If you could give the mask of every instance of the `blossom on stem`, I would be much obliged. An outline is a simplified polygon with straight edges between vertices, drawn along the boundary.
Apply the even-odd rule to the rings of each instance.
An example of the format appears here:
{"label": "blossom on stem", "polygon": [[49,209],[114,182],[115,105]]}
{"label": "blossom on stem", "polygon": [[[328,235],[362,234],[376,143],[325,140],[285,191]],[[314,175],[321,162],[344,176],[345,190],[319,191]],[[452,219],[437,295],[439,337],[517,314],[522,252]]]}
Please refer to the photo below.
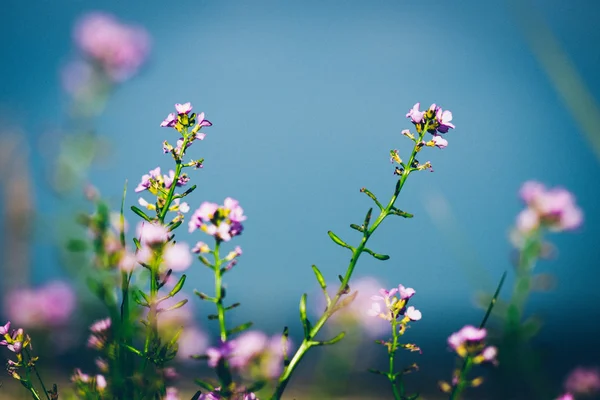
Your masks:
{"label": "blossom on stem", "polygon": [[[395,320],[402,316],[405,317],[401,320],[402,325],[406,325],[409,321],[416,321],[420,320],[422,316],[421,312],[417,310],[412,306],[407,308],[406,306],[410,298],[413,297],[416,292],[413,288],[407,288],[400,284],[397,288],[393,288],[389,291],[385,289],[379,289],[380,295],[375,295],[371,297],[371,300],[375,301],[367,312],[368,315],[381,318],[390,321]],[[383,300],[384,307],[380,304]],[[397,293],[399,296],[395,297]]]}
{"label": "blossom on stem", "polygon": [[247,218],[243,213],[243,209],[239,206],[239,202],[231,198],[226,198],[222,207],[214,203],[204,202],[193,214],[188,224],[190,233],[199,229],[221,241],[229,241],[235,236],[241,234],[243,227],[241,223]]}
{"label": "blossom on stem", "polygon": [[564,383],[564,387],[567,392],[576,395],[593,395],[600,392],[600,369],[596,368],[592,368],[578,367],[571,372]]}
{"label": "blossom on stem", "polygon": [[516,224],[518,232],[526,234],[542,227],[546,228],[551,231],[557,231],[572,230],[577,228],[583,223],[583,214],[580,208],[576,204],[574,196],[568,190],[558,187],[548,189],[541,183],[534,181],[528,181],[523,184],[520,190],[520,196],[525,203],[527,208],[518,215]]}
{"label": "blossom on stem", "polygon": [[492,346],[485,347],[485,341],[487,334],[486,328],[477,328],[471,325],[466,325],[459,331],[449,336],[448,341],[449,346],[462,358],[469,356],[473,357],[474,363],[479,364],[485,361],[488,362],[495,363],[497,353],[497,349]]}

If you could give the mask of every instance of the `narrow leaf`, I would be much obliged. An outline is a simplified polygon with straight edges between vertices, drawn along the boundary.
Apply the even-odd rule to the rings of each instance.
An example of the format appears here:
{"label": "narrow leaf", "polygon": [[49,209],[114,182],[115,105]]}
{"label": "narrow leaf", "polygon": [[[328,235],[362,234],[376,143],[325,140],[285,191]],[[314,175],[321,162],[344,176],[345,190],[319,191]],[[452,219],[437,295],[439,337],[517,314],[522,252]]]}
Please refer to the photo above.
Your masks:
{"label": "narrow leaf", "polygon": [[210,314],[207,316],[208,320],[217,320],[219,318],[218,315],[214,314]]}
{"label": "narrow leaf", "polygon": [[213,385],[208,382],[204,381],[200,379],[194,379],[194,382],[203,389],[210,392],[213,391],[214,391],[215,387]]}
{"label": "narrow leaf", "polygon": [[227,331],[228,336],[229,335],[242,332],[250,328],[253,324],[253,322],[248,322],[231,329]]}
{"label": "narrow leaf", "polygon": [[387,373],[386,373],[382,371],[371,368],[369,368],[368,371],[372,373],[380,375],[387,376]]}
{"label": "narrow leaf", "polygon": [[183,299],[174,305],[164,310],[165,311],[169,311],[177,309],[183,307],[188,301],[188,299]]}
{"label": "narrow leaf", "polygon": [[177,228],[183,223],[183,219],[179,219],[177,222],[169,224],[168,231],[171,232]]}
{"label": "narrow leaf", "polygon": [[389,259],[390,257],[387,255],[386,255],[375,253],[371,250],[367,248],[364,248],[363,251],[369,254],[375,258],[379,260],[383,260],[384,261]]}
{"label": "narrow leaf", "polygon": [[305,338],[309,338],[310,334],[310,323],[309,323],[306,311],[307,294],[305,292],[301,297],[299,308],[300,316],[304,331],[304,334]]}
{"label": "narrow leaf", "polygon": [[169,297],[172,297],[176,295],[183,287],[186,279],[186,275],[184,274],[183,274],[177,283],[169,293]]}
{"label": "narrow leaf", "polygon": [[[505,280],[507,275],[507,271],[505,271],[502,276],[494,295],[490,303],[487,311],[480,325],[480,329],[484,328],[487,321],[492,311],[497,300]],[[509,308],[509,312],[511,311]]]}
{"label": "narrow leaf", "polygon": [[135,206],[131,206],[131,210],[136,214],[145,220],[149,222],[152,222],[152,219],[143,212],[142,210]]}
{"label": "narrow leaf", "polygon": [[179,198],[182,198],[190,194],[196,189],[197,185],[193,185],[179,196]]}
{"label": "narrow leaf", "polygon": [[324,291],[325,291],[327,287],[326,282],[322,274],[316,265],[312,265],[312,268],[315,275],[319,283],[319,284],[323,290]]}
{"label": "narrow leaf", "polygon": [[362,187],[360,191],[364,193],[372,199],[380,209],[381,210],[385,209],[377,199],[375,195],[367,189]]}
{"label": "narrow leaf", "polygon": [[316,341],[312,342],[312,344],[317,346],[330,345],[337,343],[345,337],[345,332],[341,332],[341,333],[337,335],[333,338],[329,340],[325,341]]}
{"label": "narrow leaf", "polygon": [[370,208],[367,213],[364,221],[364,225],[365,229],[367,229],[369,225],[371,219],[373,208]]}
{"label": "narrow leaf", "polygon": [[194,293],[202,300],[206,300],[214,302],[216,301],[216,299],[212,297],[205,294],[205,293],[194,290]]}
{"label": "narrow leaf", "polygon": [[238,302],[236,303],[235,303],[227,307],[225,307],[225,311],[228,311],[238,307],[242,304]]}
{"label": "narrow leaf", "polygon": [[358,224],[350,224],[350,226],[351,228],[356,230],[362,233],[363,231],[364,233],[364,228],[361,226],[356,225]]}
{"label": "narrow leaf", "polygon": [[334,233],[332,231],[328,231],[328,234],[331,239],[337,244],[343,247],[351,249],[351,246],[347,244],[342,240]]}

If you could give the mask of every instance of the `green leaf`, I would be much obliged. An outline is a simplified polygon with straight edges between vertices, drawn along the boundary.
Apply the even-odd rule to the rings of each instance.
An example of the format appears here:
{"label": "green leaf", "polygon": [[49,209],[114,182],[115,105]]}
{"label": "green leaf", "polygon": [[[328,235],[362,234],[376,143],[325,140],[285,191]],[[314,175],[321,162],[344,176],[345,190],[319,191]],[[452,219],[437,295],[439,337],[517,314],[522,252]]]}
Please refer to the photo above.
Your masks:
{"label": "green leaf", "polygon": [[322,274],[316,265],[312,265],[312,268],[315,275],[321,288],[325,291],[327,287],[326,282]]}
{"label": "green leaf", "polygon": [[375,258],[379,260],[386,260],[390,259],[390,256],[381,254],[375,253],[371,250],[367,248],[364,248],[363,251],[369,254]]}
{"label": "green leaf", "polygon": [[377,199],[376,196],[367,189],[362,187],[360,191],[364,193],[372,199],[380,209],[381,210],[385,209]]}
{"label": "green leaf", "polygon": [[89,245],[86,241],[77,239],[72,239],[68,241],[67,246],[66,245],[68,251],[75,252],[83,252],[89,249]]}
{"label": "green leaf", "polygon": [[332,310],[331,313],[332,314],[349,305],[354,301],[359,291],[355,291],[349,295],[345,297],[338,303],[336,305]]}
{"label": "green leaf", "polygon": [[182,198],[190,194],[196,189],[197,185],[193,185],[179,196],[178,198]]}
{"label": "green leaf", "polygon": [[214,267],[209,261],[207,258],[201,255],[198,258],[204,265],[212,269],[214,269]]}
{"label": "green leaf", "polygon": [[225,309],[223,310],[227,311],[231,310],[240,306],[242,304],[238,302],[235,303],[229,306],[225,307]]}
{"label": "green leaf", "polygon": [[227,331],[227,335],[230,335],[242,332],[252,327],[253,323],[254,322],[247,322],[243,324],[242,324]]}
{"label": "green leaf", "polygon": [[307,340],[310,336],[310,323],[308,319],[306,311],[307,295],[305,292],[301,297],[299,308],[300,316],[304,331],[304,335]]}
{"label": "green leaf", "polygon": [[[484,328],[487,321],[496,303],[501,290],[507,275],[507,272],[505,271],[502,276],[494,295],[490,303],[487,311],[480,325],[480,329]],[[511,313],[510,307],[509,309],[509,313]],[[517,314],[516,318],[518,319],[518,314]],[[515,310],[511,312],[517,311],[518,312],[516,309]],[[513,317],[514,319],[514,314]]]}
{"label": "green leaf", "polygon": [[365,218],[363,226],[367,229],[369,225],[371,219],[373,208],[370,208],[367,213]]}
{"label": "green leaf", "polygon": [[213,385],[208,382],[204,381],[200,379],[194,379],[194,382],[203,389],[210,392],[213,391],[214,391],[215,387]]}
{"label": "green leaf", "polygon": [[149,302],[143,300],[139,293],[141,291],[134,291],[131,293],[134,301],[135,302],[139,305],[145,307],[149,307]]}
{"label": "green leaf", "polygon": [[232,382],[232,376],[230,371],[228,367],[225,362],[225,358],[221,358],[218,363],[215,369],[215,371],[223,387],[227,388]]}
{"label": "green leaf", "polygon": [[364,228],[361,226],[356,225],[358,224],[350,224],[350,226],[351,228],[356,230],[362,233],[363,231],[364,233]]}
{"label": "green leaf", "polygon": [[186,279],[186,275],[184,274],[183,274],[177,283],[169,293],[169,297],[172,297],[176,295],[183,287]]}
{"label": "green leaf", "polygon": [[135,206],[131,206],[131,210],[136,214],[145,220],[149,222],[153,222],[151,218],[145,214],[142,210]]}
{"label": "green leaf", "polygon": [[133,238],[133,241],[135,245],[137,250],[140,250],[141,249],[141,245],[140,241],[137,238]]}
{"label": "green leaf", "polygon": [[169,311],[181,308],[182,307],[188,302],[188,299],[183,299],[174,305],[162,311]]}
{"label": "green leaf", "polygon": [[143,353],[139,350],[129,345],[121,343],[123,344],[120,345],[127,350],[141,357],[144,357]]}
{"label": "green leaf", "polygon": [[388,215],[395,215],[400,216],[404,218],[413,218],[414,216],[414,215],[407,212],[405,212],[394,207],[389,210]]}
{"label": "green leaf", "polygon": [[542,328],[543,322],[539,317],[535,316],[531,316],[522,323],[520,331],[523,337],[527,339],[530,339],[536,336]]}
{"label": "green leaf", "polygon": [[350,249],[352,249],[352,247],[343,241],[335,234],[331,231],[328,231],[328,234],[331,239],[337,244],[343,247]]}
{"label": "green leaf", "polygon": [[345,332],[341,332],[341,333],[337,335],[333,338],[329,340],[325,341],[314,341],[310,343],[313,345],[320,346],[327,345],[331,345],[336,343],[342,340],[345,336]]}
{"label": "green leaf", "polygon": [[289,330],[287,326],[285,326],[282,335],[282,345],[283,355],[284,365],[286,362],[289,363],[288,351],[289,339]]}
{"label": "green leaf", "polygon": [[168,228],[168,231],[171,232],[177,228],[183,223],[183,219],[181,219],[174,223],[171,223]]}
{"label": "green leaf", "polygon": [[369,367],[368,371],[375,374],[380,375],[387,376],[387,373],[376,369],[370,368]]}
{"label": "green leaf", "polygon": [[194,294],[195,294],[202,300],[206,300],[214,302],[216,301],[216,299],[202,292],[200,292],[196,290],[194,290]]}

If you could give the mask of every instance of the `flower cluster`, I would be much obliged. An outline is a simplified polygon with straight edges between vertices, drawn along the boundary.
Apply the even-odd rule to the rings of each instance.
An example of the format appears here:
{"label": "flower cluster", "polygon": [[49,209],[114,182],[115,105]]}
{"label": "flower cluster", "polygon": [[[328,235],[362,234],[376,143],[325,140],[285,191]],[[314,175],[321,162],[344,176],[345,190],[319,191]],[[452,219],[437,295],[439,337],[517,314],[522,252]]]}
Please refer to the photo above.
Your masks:
{"label": "flower cluster", "polygon": [[564,383],[564,387],[567,392],[566,396],[571,396],[573,399],[573,395],[586,396],[592,396],[600,393],[600,369],[596,368],[592,368],[578,367],[571,372]]}
{"label": "flower cluster", "polygon": [[220,388],[215,388],[214,390],[208,393],[202,394],[199,396],[198,400],[223,400],[227,399],[236,400],[259,400],[255,393],[244,390],[239,391],[239,392],[234,394],[233,397],[226,397],[221,394]]}
{"label": "flower cluster", "polygon": [[129,271],[138,263],[147,266],[160,261],[160,271],[163,272],[170,270],[179,272],[187,269],[192,263],[192,256],[188,243],[174,242],[170,241],[170,234],[169,230],[166,226],[156,223],[152,223],[143,221],[138,224],[137,231],[137,237],[140,244],[140,247],[136,254],[127,254],[121,261],[121,269]]}
{"label": "flower cluster", "polygon": [[[139,198],[138,203],[142,206],[150,210],[156,210],[158,205],[159,209],[164,207],[169,191],[175,182],[176,187],[185,186],[189,181],[188,175],[184,173],[179,176],[176,182],[174,180],[175,171],[170,170],[168,175],[162,175],[160,167],[157,167],[142,176],[141,180],[135,190],[136,194],[147,190],[154,195],[157,196],[157,204],[151,204],[143,198]],[[186,214],[189,210],[189,207],[187,203],[183,202],[178,198],[175,198],[169,207],[168,211],[179,211]]]}
{"label": "flower cluster", "polygon": [[[405,288],[402,284],[397,287],[390,290],[380,289],[380,296],[375,295],[370,298],[375,301],[368,311],[368,315],[381,318],[390,321],[396,320],[402,316],[400,328],[403,331],[409,321],[417,321],[421,319],[422,315],[414,306],[406,307],[409,300],[416,292],[413,288]],[[384,309],[381,304],[382,300],[384,304]],[[398,297],[394,296],[398,293]]]}
{"label": "flower cluster", "polygon": [[37,359],[31,358],[27,361],[23,355],[23,351],[29,347],[31,349],[31,340],[29,336],[25,334],[22,328],[16,330],[10,331],[10,321],[0,327],[0,346],[5,346],[10,351],[14,353],[16,357],[16,361],[9,359],[7,365],[9,375],[20,380],[22,379],[18,373],[18,369],[24,367],[32,367]]}
{"label": "flower cluster", "polygon": [[74,384],[76,388],[76,392],[81,395],[89,396],[92,393],[100,395],[104,392],[107,386],[107,382],[105,377],[100,374],[93,376],[83,373],[80,369],[76,369],[74,373],[71,378],[71,380]]}
{"label": "flower cluster", "polygon": [[206,202],[202,203],[192,216],[189,222],[189,233],[199,229],[212,236],[217,240],[226,242],[232,239],[233,237],[241,234],[243,229],[242,222],[246,220],[246,216],[243,214],[243,210],[238,201],[228,197],[222,206],[215,203]]}
{"label": "flower cluster", "polygon": [[53,281],[35,289],[25,288],[12,290],[7,295],[4,302],[6,309],[6,313],[13,322],[28,328],[42,328],[55,327],[63,325],[69,320],[75,308],[76,300],[73,288],[67,284],[61,281]]}
{"label": "flower cluster", "polygon": [[80,19],[74,31],[75,40],[80,49],[92,62],[103,70],[110,79],[119,82],[127,79],[134,75],[146,59],[150,46],[150,42],[148,34],[145,30],[139,27],[122,24],[111,15],[99,12],[93,12]]}
{"label": "flower cluster", "polygon": [[[213,126],[211,122],[205,119],[204,111],[199,114],[191,113],[193,106],[189,102],[182,104],[179,103],[175,104],[176,113],[171,113],[161,122],[160,127],[166,127],[173,128],[184,136],[179,138],[174,147],[166,141],[163,142],[163,152],[172,154],[175,160],[182,160],[185,150],[192,145],[195,140],[203,140],[206,135],[199,131],[204,127],[208,127]],[[193,166],[196,168],[202,168],[204,160],[200,160],[192,161],[185,166]],[[188,128],[192,128],[191,132]]]}
{"label": "flower cluster", "polygon": [[520,191],[520,196],[525,203],[527,208],[520,213],[517,218],[517,228],[520,233],[527,234],[542,227],[554,231],[572,230],[577,228],[582,224],[583,218],[583,214],[580,208],[576,205],[574,197],[571,193],[564,189],[559,187],[548,189],[541,183],[533,181],[528,181],[523,184]]}
{"label": "flower cluster", "polygon": [[110,337],[111,322],[110,317],[102,320],[97,321],[90,326],[91,335],[90,336],[87,343],[88,347],[93,348],[100,350],[104,348]]}
{"label": "flower cluster", "polygon": [[466,325],[458,332],[452,334],[448,339],[448,344],[461,358],[472,357],[475,364],[479,364],[485,361],[495,363],[495,359],[497,354],[497,349],[492,346],[485,346],[485,341],[487,334],[486,329],[480,329],[470,325]]}
{"label": "flower cluster", "polygon": [[263,333],[258,331],[246,331],[235,339],[223,342],[217,347],[211,347],[205,352],[208,359],[208,365],[214,368],[222,361],[226,361],[230,367],[249,377],[272,379],[278,376],[282,370],[283,352],[282,339],[280,335],[276,335],[269,337]]}

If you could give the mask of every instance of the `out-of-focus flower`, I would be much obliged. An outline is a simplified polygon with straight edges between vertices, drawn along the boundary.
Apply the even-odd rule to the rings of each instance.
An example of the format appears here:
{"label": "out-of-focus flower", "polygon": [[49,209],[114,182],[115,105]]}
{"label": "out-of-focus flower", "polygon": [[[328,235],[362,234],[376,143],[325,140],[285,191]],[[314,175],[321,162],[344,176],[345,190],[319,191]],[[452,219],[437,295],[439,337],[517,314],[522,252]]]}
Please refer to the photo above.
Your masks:
{"label": "out-of-focus flower", "polygon": [[178,347],[177,358],[182,361],[191,361],[191,356],[201,354],[205,352],[208,346],[209,339],[206,333],[205,333],[196,327],[189,327],[184,329],[179,338],[178,343]]}
{"label": "out-of-focus flower", "polygon": [[[379,291],[380,295],[375,295],[371,296],[371,300],[376,302],[371,304],[371,308],[367,310],[367,315],[381,318],[387,321],[392,321],[402,316],[405,316],[402,320],[402,326],[406,325],[409,321],[415,321],[420,320],[422,316],[421,312],[412,307],[407,308],[406,306],[408,301],[417,292],[412,288],[407,288],[400,284],[397,288],[392,288],[391,290],[381,289]],[[381,306],[380,302],[384,302],[384,307]],[[399,293],[399,297],[394,296]]]}
{"label": "out-of-focus flower", "polygon": [[234,348],[234,341],[228,341],[226,342],[221,342],[219,346],[215,347],[209,347],[206,351],[206,355],[208,358],[208,364],[211,368],[215,368],[218,364],[221,359],[227,358],[231,355]]}
{"label": "out-of-focus flower", "polygon": [[36,289],[16,289],[8,293],[4,301],[6,313],[12,322],[20,326],[31,328],[39,328],[44,327],[49,328],[64,325],[73,313],[76,300],[73,288],[64,282],[58,281],[53,281]]}
{"label": "out-of-focus flower", "polygon": [[559,187],[548,189],[541,183],[533,181],[528,181],[523,184],[520,191],[520,196],[525,203],[527,208],[520,213],[517,218],[517,230],[521,233],[526,234],[540,227],[546,228],[552,231],[572,230],[577,228],[583,223],[583,214],[580,208],[576,205],[574,196],[566,190]]}
{"label": "out-of-focus flower", "polygon": [[188,224],[190,233],[199,229],[221,241],[229,241],[235,236],[241,234],[243,227],[241,222],[245,221],[247,217],[243,214],[243,210],[239,205],[238,201],[228,197],[224,200],[224,205],[220,206],[214,203],[204,202],[193,214]]}
{"label": "out-of-focus flower", "polygon": [[90,326],[90,330],[92,333],[88,339],[88,347],[95,348],[99,350],[105,347],[110,335],[111,322],[110,317],[102,320],[97,321]]}
{"label": "out-of-focus flower", "polygon": [[485,347],[485,341],[487,334],[487,330],[477,328],[471,325],[466,325],[459,331],[449,336],[448,341],[449,346],[462,358],[469,356],[473,357],[474,362],[478,364],[485,361],[495,363],[495,359],[497,355],[497,349],[492,346]]}
{"label": "out-of-focus flower", "polygon": [[593,395],[600,392],[600,369],[596,368],[592,368],[578,367],[571,372],[563,384],[566,391],[575,395]]}
{"label": "out-of-focus flower", "polygon": [[573,395],[569,393],[565,393],[555,400],[575,400],[574,396]]}
{"label": "out-of-focus flower", "polygon": [[193,261],[189,246],[187,243],[176,243],[167,245],[163,251],[162,258],[163,256],[163,261],[167,269],[171,269],[174,271],[184,271],[191,265]]}
{"label": "out-of-focus flower", "polygon": [[164,243],[168,240],[169,232],[167,227],[160,224],[143,221],[138,224],[137,228],[136,235],[138,239],[143,245],[147,245],[151,246],[159,245]]}
{"label": "out-of-focus flower", "polygon": [[108,78],[116,82],[121,82],[129,78],[136,73],[147,57],[150,46],[149,34],[143,28],[123,24],[116,20],[114,16],[99,12],[92,12],[82,17],[76,25],[74,32],[75,41],[83,53],[104,71]]}
{"label": "out-of-focus flower", "polygon": [[167,387],[166,390],[166,396],[162,399],[165,400],[180,400],[179,394],[177,389],[174,387]]}

